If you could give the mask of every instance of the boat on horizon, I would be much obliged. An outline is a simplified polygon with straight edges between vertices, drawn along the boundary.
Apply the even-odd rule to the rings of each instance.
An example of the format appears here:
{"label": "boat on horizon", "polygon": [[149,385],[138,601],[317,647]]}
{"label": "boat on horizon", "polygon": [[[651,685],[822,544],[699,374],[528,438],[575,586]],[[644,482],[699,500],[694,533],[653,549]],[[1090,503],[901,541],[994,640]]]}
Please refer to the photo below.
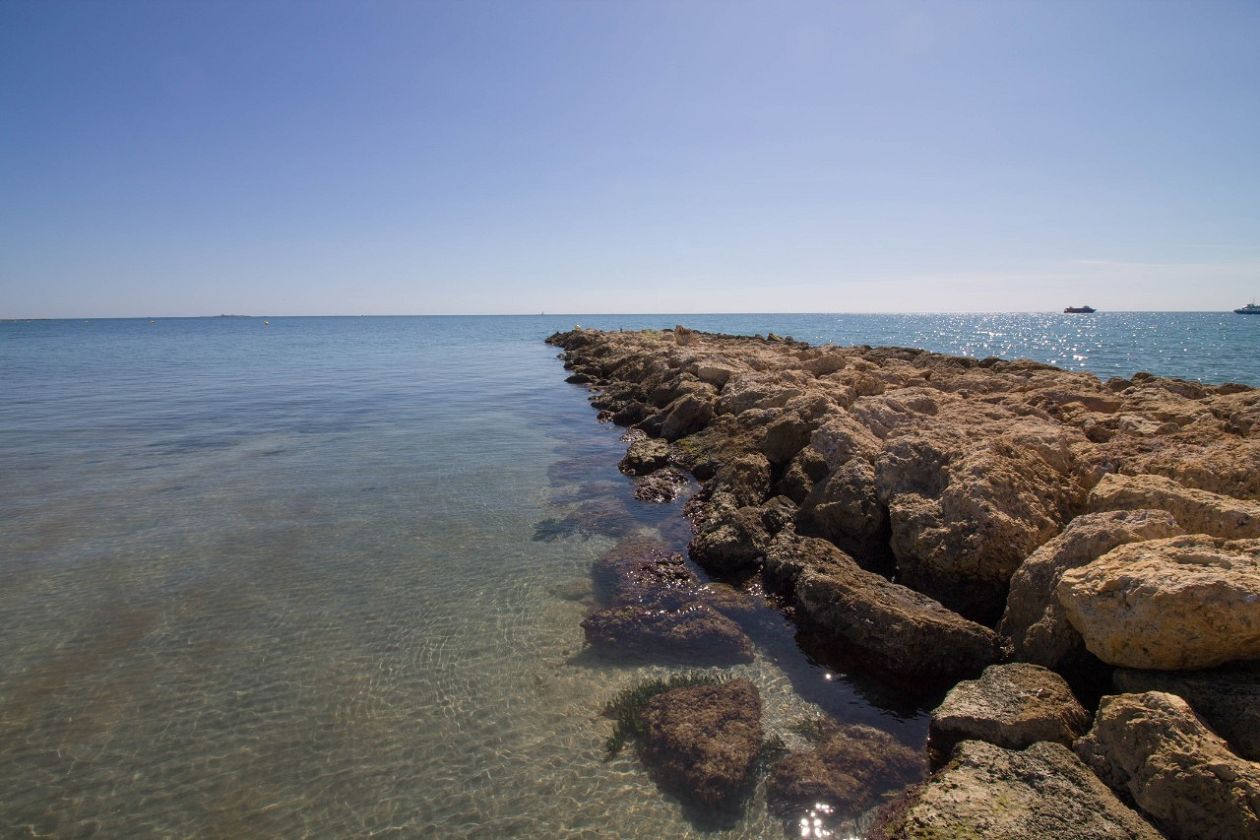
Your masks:
{"label": "boat on horizon", "polygon": [[1260,315],[1260,305],[1253,301],[1245,306],[1244,307],[1233,310],[1235,314],[1251,314]]}
{"label": "boat on horizon", "polygon": [[1095,313],[1096,309],[1087,305],[1079,307],[1068,306],[1062,311],[1066,314],[1086,314]]}

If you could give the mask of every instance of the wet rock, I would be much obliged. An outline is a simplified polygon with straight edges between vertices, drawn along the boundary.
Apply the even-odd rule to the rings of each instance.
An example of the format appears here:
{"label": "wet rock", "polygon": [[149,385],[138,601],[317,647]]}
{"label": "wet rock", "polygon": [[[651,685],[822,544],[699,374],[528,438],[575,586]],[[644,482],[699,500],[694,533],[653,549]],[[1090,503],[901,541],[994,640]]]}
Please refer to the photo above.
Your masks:
{"label": "wet rock", "polygon": [[958,746],[950,763],[891,811],[871,834],[880,840],[952,840],[956,838],[983,838],[987,840],[1030,840],[1044,837],[1062,840],[1159,840],[1161,834],[1125,805],[1067,748],[1057,743],[1040,742],[1018,752],[980,741],[965,741]]}
{"label": "wet rock", "polygon": [[642,501],[656,503],[672,502],[686,491],[690,483],[686,475],[677,469],[667,467],[648,474],[637,476],[634,481],[634,497]]}
{"label": "wet rock", "polygon": [[1241,759],[1230,751],[1225,742],[1202,723],[1183,699],[1164,692],[1104,696],[1090,733],[1076,743],[1076,753],[1112,788],[1125,794],[1172,840],[1230,840],[1260,836],[1260,765]]}
{"label": "wet rock", "polygon": [[738,805],[747,792],[749,779],[762,745],[761,702],[756,687],[746,679],[735,679],[716,685],[703,685],[676,689],[662,693],[649,701],[641,713],[645,728],[643,739],[643,756],[666,788],[684,798],[710,808],[730,809]]}
{"label": "wet rock", "polygon": [[861,568],[856,562],[833,545],[821,539],[797,537],[789,528],[775,540],[766,558],[767,579],[792,593],[800,618],[843,652],[886,672],[932,680],[975,673],[997,660],[999,652],[994,631],[961,617],[930,598]]}
{"label": "wet rock", "polygon": [[1064,573],[1055,591],[1073,626],[1080,632],[1089,651],[1110,665],[1167,670],[1205,668],[1231,661],[1260,658],[1260,540],[1222,541],[1201,534],[1122,545],[1087,565]]}
{"label": "wet rock", "polygon": [[646,475],[666,466],[669,461],[669,446],[666,441],[654,438],[643,437],[633,440],[626,454],[620,462],[619,467],[623,473],[635,476]]}
{"label": "wet rock", "polygon": [[661,541],[648,537],[632,537],[623,540],[597,560],[592,570],[596,593],[606,602],[620,605],[641,603],[655,599],[663,590],[693,591],[699,587],[699,580],[680,554],[669,551]]}
{"label": "wet rock", "polygon": [[1129,543],[1178,535],[1183,532],[1167,511],[1133,510],[1087,514],[1074,518],[1061,534],[1039,548],[1022,563],[1012,578],[1005,612],[998,629],[999,633],[1011,640],[1015,658],[1053,668],[1079,658],[1085,648],[1078,632],[1072,627],[1054,592],[1064,572],[1090,563],[1118,546]]}
{"label": "wet rock", "polygon": [[764,524],[761,509],[749,506],[720,512],[702,525],[688,547],[691,559],[706,569],[719,574],[731,574],[752,568],[760,562],[770,542],[770,536]]}
{"label": "wet rock", "polygon": [[922,756],[884,732],[865,725],[842,725],[833,723],[825,726],[814,749],[789,754],[775,765],[769,778],[767,792],[770,809],[779,816],[788,817],[812,813],[832,824],[856,817],[876,803],[880,795],[899,789],[922,779],[926,768]]}
{"label": "wet rock", "polygon": [[754,649],[751,641],[733,621],[705,604],[696,602],[692,595],[674,596],[664,595],[651,602],[612,607],[592,613],[582,623],[587,642],[603,655],[621,658],[701,664],[729,664],[753,661]]}
{"label": "wet rock", "polygon": [[743,622],[757,617],[765,608],[764,600],[756,595],[742,591],[729,584],[721,582],[710,582],[701,587],[698,592],[699,599],[720,613],[738,622]]}
{"label": "wet rock", "polygon": [[1155,475],[1105,475],[1090,493],[1089,506],[1091,511],[1140,509],[1158,509],[1168,511],[1186,532],[1206,534],[1227,539],[1260,538],[1260,504],[1185,487],[1170,479]]}
{"label": "wet rock", "polygon": [[1061,676],[1041,666],[1025,663],[988,666],[979,679],[960,682],[947,695],[942,703],[933,711],[930,726],[930,752],[936,765],[947,760],[955,745],[964,740],[981,740],[1011,749],[1021,749],[1037,742],[1050,741],[1068,746],[1088,728],[1089,715],[1076,699]]}
{"label": "wet rock", "polygon": [[1228,743],[1233,752],[1251,761],[1260,761],[1260,663],[1250,662],[1223,666],[1208,670],[1171,672],[1163,671],[1117,669],[1113,675],[1113,683],[1118,691],[1128,693],[1155,691],[1174,694],[1187,701],[1197,715]]}
{"label": "wet rock", "polygon": [[749,453],[733,459],[719,468],[707,488],[710,493],[724,492],[730,494],[736,506],[749,506],[761,504],[770,494],[770,465],[765,456],[759,453]]}

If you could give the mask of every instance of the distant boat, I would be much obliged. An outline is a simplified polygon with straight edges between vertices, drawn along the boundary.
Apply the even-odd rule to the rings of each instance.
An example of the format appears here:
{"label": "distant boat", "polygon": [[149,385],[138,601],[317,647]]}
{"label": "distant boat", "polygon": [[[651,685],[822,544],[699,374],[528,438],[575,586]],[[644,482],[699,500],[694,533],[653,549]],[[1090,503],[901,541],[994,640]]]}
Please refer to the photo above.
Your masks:
{"label": "distant boat", "polygon": [[1235,314],[1249,314],[1260,315],[1260,305],[1257,305],[1254,301],[1243,307],[1233,310]]}
{"label": "distant boat", "polygon": [[1069,306],[1062,311],[1066,314],[1088,314],[1097,312],[1094,308],[1087,306],[1075,307]]}

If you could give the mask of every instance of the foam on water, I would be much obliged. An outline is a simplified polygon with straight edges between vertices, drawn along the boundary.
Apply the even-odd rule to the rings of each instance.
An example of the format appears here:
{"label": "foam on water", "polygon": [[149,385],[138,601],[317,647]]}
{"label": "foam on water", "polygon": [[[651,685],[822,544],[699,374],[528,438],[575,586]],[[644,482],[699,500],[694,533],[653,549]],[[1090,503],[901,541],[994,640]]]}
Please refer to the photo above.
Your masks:
{"label": "foam on water", "polygon": [[[614,427],[596,425],[582,389],[567,384],[544,335],[580,320],[589,326],[666,326],[681,320],[701,329],[790,334],[809,340],[916,345],[959,352],[1069,359],[1109,376],[1146,368],[1185,376],[1260,382],[1259,332],[1203,316],[1133,316],[1106,329],[1133,339],[1119,346],[1093,324],[1054,316],[667,316],[566,318],[419,318],[166,320],[0,323],[0,634],[0,836],[313,836],[618,837],[700,836],[714,829],[659,792],[630,752],[605,763],[600,706],[620,688],[664,669],[607,664],[584,652],[579,622],[590,607],[590,565],[618,534],[676,524],[677,506],[658,509],[634,501],[615,467],[624,447]],[[823,710],[847,720],[878,724],[914,744],[924,737],[923,713],[812,662],[795,647],[791,626],[772,615],[759,625],[757,662],[730,670],[752,677],[764,695],[767,731],[792,741],[791,724]],[[742,820],[717,826],[717,836],[760,837],[781,832],[758,793]],[[1175,367],[1179,344],[1196,348]]]}

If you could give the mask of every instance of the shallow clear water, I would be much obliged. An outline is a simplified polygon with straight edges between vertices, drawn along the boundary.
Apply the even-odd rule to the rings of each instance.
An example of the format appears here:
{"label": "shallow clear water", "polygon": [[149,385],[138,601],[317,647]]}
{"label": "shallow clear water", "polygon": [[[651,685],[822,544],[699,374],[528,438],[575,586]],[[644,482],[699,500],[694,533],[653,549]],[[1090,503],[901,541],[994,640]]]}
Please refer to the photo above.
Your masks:
{"label": "shallow clear water", "polygon": [[[1119,314],[1100,316],[578,316],[519,318],[311,318],[61,321],[0,323],[0,824],[0,836],[347,836],[544,837],[774,836],[782,830],[757,798],[736,824],[708,825],[659,792],[631,755],[603,762],[602,744],[610,728],[598,709],[618,688],[664,669],[605,663],[584,653],[579,622],[590,606],[590,563],[623,533],[661,529],[677,540],[677,507],[637,504],[615,466],[624,448],[614,427],[600,425],[541,338],[571,324],[627,328],[685,323],[699,329],[788,334],[811,341],[912,345],[977,355],[1029,356],[1117,376],[1138,370],[1260,384],[1260,320],[1226,315]],[[888,728],[912,743],[924,737],[924,715],[812,662],[795,648],[790,627],[771,613],[757,627],[758,661],[738,668],[762,688],[767,730],[793,740],[788,725],[819,710]]]}

